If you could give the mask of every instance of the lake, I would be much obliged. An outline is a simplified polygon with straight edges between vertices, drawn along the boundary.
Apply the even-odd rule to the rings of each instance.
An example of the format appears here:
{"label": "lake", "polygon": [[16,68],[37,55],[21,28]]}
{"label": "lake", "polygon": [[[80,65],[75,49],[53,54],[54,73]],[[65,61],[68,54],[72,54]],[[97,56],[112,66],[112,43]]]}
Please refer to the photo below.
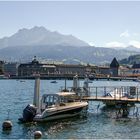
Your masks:
{"label": "lake", "polygon": [[[36,130],[40,130],[43,134],[42,138],[47,139],[82,139],[87,138],[85,139],[96,138],[94,139],[103,138],[111,138],[109,139],[117,138],[121,139],[126,138],[140,138],[140,122],[139,118],[132,117],[124,119],[117,119],[114,117],[115,113],[114,109],[105,108],[104,104],[100,102],[89,102],[88,111],[87,116],[83,117],[77,117],[66,119],[56,121],[41,123],[32,123],[22,124],[18,122],[18,118],[22,116],[22,111],[28,104],[32,103],[34,90],[34,80],[0,80],[0,104],[1,102],[0,109],[0,125],[2,126],[2,122],[8,117],[8,110],[9,112],[9,117],[13,124],[13,127],[11,131],[2,131],[2,127],[0,129],[0,139],[29,139],[33,138],[33,132]],[[41,95],[47,93],[54,93],[60,91],[60,88],[65,85],[63,80],[57,80],[57,84],[51,83],[51,80],[41,80],[40,91]],[[94,82],[89,84],[92,86],[136,86],[140,83],[135,82],[121,81],[92,81]],[[72,86],[72,81],[68,79],[67,84],[68,86]],[[98,104],[100,106],[98,111],[97,108]],[[131,109],[133,112],[133,106]],[[81,81],[82,86],[83,81]]]}

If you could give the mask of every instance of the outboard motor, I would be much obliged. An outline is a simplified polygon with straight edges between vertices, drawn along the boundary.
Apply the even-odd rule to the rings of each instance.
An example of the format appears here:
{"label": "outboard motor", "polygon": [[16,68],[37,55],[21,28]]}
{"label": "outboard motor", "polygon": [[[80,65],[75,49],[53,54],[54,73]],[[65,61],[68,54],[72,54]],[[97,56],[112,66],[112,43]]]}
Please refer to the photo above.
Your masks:
{"label": "outboard motor", "polygon": [[37,110],[37,109],[34,105],[30,104],[28,105],[27,105],[25,109],[23,111],[23,118],[21,119],[22,118],[18,119],[23,122],[32,122],[34,117],[35,117]]}
{"label": "outboard motor", "polygon": [[34,94],[33,105],[31,104],[27,105],[25,109],[23,111],[23,118],[19,118],[19,121],[24,122],[32,122],[34,117],[35,117],[36,114],[40,112],[40,104],[39,99],[40,101],[39,97],[40,93],[40,80],[39,75],[36,75],[35,80],[35,87]]}

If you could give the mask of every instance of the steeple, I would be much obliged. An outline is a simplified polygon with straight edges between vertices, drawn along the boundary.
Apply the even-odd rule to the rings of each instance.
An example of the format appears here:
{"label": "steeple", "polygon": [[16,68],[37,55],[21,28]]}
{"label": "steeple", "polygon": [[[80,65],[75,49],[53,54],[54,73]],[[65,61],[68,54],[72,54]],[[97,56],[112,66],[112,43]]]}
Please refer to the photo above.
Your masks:
{"label": "steeple", "polygon": [[39,64],[39,60],[38,62],[35,55],[34,58],[32,61],[33,64]]}
{"label": "steeple", "polygon": [[114,58],[111,63],[110,66],[110,68],[119,68],[119,64],[116,58],[114,56]]}

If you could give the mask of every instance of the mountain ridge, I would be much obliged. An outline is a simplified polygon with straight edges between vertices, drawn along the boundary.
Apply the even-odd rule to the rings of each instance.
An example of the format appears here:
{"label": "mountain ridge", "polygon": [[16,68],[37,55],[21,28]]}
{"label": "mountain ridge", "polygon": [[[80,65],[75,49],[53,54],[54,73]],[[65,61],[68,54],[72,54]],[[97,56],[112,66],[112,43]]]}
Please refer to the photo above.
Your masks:
{"label": "mountain ridge", "polygon": [[120,64],[127,65],[140,64],[140,54],[135,54],[137,55],[132,55],[119,61]]}
{"label": "mountain ridge", "polygon": [[72,35],[63,35],[56,31],[52,32],[47,29],[46,28],[41,26],[42,27],[35,26],[34,28],[28,29],[24,28],[19,30],[18,32],[11,36],[0,39],[0,48],[1,46],[0,53],[0,59],[7,61],[29,61],[34,57],[32,56],[37,56],[46,59],[60,60],[61,61],[65,59],[66,60],[75,60],[75,59],[80,62],[90,63],[97,64],[101,64],[110,63],[110,62],[115,56],[118,60],[131,56],[129,55],[139,54],[135,51],[123,50],[116,50],[112,48],[108,48],[91,46],[87,43],[77,38]]}
{"label": "mountain ridge", "polygon": [[42,26],[36,26],[30,29],[25,28],[17,30],[19,31],[9,37],[5,37],[0,39],[0,48],[10,47],[17,46],[25,46],[42,45],[61,45],[65,46],[67,45],[81,47],[85,46],[89,46],[89,44],[84,41],[80,40],[80,39],[75,37],[72,35],[64,35],[56,31],[53,32],[49,30]]}
{"label": "mountain ridge", "polygon": [[30,62],[34,55],[35,56],[45,59],[59,60],[61,61],[65,59],[68,60],[72,60],[76,59],[80,61],[80,62],[96,64],[101,64],[110,63],[113,58],[116,57],[118,61],[119,60],[128,57],[131,55],[137,54],[137,52],[133,52],[124,50],[118,50],[105,48],[93,47],[88,46],[86,47],[81,47],[81,48],[73,46],[62,46],[58,45],[54,46],[47,45],[49,46],[44,45],[42,46],[29,46],[23,47],[25,46],[19,47],[20,46],[13,47],[9,47],[1,49],[0,50],[0,59],[2,59],[6,61],[25,61]]}

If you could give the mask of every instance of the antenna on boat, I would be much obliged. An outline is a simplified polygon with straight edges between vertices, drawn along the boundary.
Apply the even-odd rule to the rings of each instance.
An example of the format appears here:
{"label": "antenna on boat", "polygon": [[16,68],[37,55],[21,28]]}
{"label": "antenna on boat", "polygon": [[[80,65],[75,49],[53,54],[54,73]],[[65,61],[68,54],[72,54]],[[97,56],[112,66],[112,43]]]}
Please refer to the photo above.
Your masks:
{"label": "antenna on boat", "polygon": [[65,78],[65,92],[66,90],[66,76]]}
{"label": "antenna on boat", "polygon": [[65,86],[63,90],[61,91],[65,92],[68,92],[66,85],[66,76],[65,78]]}

